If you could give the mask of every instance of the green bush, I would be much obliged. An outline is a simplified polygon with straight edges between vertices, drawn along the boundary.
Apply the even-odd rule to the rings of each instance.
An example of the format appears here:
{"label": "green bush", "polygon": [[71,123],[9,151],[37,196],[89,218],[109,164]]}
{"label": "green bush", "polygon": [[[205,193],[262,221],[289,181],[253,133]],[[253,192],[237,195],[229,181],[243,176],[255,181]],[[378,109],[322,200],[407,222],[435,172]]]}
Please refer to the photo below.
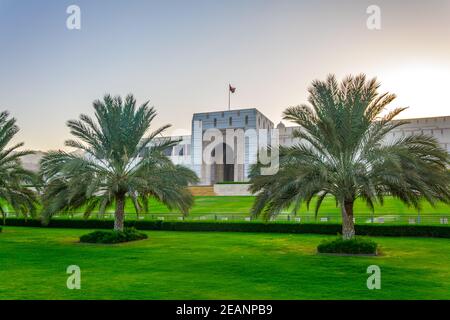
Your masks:
{"label": "green bush", "polygon": [[144,233],[140,232],[133,228],[125,228],[124,231],[97,231],[84,235],[80,237],[80,242],[87,243],[95,243],[110,244],[126,242],[145,239],[149,237]]}
{"label": "green bush", "polygon": [[[218,222],[198,221],[167,221],[153,220],[149,221],[133,220],[129,220],[124,222],[126,227],[134,227],[140,230],[193,231],[211,231],[234,232],[256,232],[275,233],[322,234],[335,235],[341,232],[341,225],[328,223],[306,223],[272,222],[266,223],[258,221],[244,222],[222,221]],[[355,225],[356,235],[373,236],[390,236],[413,237],[429,237],[450,238],[450,226],[442,225],[378,225],[375,224],[371,225]],[[48,227],[61,228],[104,229],[113,229],[113,221],[109,220],[87,219],[89,220],[75,219],[67,219],[59,218],[50,221]],[[15,226],[42,227],[41,221],[34,219],[12,218],[8,218],[5,225]]]}
{"label": "green bush", "polygon": [[224,181],[220,182],[216,182],[216,184],[220,185],[227,184],[249,184],[249,182],[233,181]]}
{"label": "green bush", "polygon": [[345,240],[341,237],[331,240],[326,240],[319,244],[317,248],[318,252],[321,253],[349,254],[377,254],[377,244],[373,241],[369,239],[359,238],[361,237],[355,237],[349,240]]}

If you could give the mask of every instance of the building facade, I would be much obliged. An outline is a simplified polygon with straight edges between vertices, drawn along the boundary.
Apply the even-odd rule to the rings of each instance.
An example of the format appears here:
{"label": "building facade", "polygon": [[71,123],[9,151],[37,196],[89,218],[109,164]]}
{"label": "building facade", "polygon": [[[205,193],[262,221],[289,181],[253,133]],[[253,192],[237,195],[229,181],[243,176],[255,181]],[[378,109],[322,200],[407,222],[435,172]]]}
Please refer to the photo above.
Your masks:
{"label": "building facade", "polygon": [[[295,126],[287,127],[282,123],[278,123],[275,131],[273,122],[256,109],[252,108],[235,110],[195,113],[192,118],[191,135],[169,137],[181,141],[174,147],[167,150],[166,154],[174,163],[184,165],[195,171],[200,180],[200,185],[211,185],[221,182],[247,182],[250,166],[257,161],[258,152],[272,145],[291,146],[299,141],[293,137],[293,132],[300,128]],[[441,146],[450,153],[450,116],[442,117],[407,119],[408,123],[392,131],[387,138],[388,141],[400,137],[421,133],[435,137]]]}

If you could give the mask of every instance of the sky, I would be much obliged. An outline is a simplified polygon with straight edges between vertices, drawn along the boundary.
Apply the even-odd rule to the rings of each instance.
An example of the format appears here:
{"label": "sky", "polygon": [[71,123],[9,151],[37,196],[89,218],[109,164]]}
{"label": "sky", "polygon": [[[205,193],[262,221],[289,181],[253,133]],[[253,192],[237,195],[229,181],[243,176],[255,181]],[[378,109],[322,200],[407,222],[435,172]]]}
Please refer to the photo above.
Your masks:
{"label": "sky", "polygon": [[[396,93],[398,97],[391,107],[408,106],[402,118],[450,115],[450,102],[447,94],[450,90],[450,0],[369,0],[310,0],[213,0],[153,1],[123,0],[0,0],[0,110],[8,110],[17,120],[21,130],[15,140],[25,142],[27,148],[38,150],[62,149],[70,134],[65,124],[68,119],[77,119],[80,113],[93,114],[92,102],[105,94],[122,95],[133,93],[139,102],[149,101],[159,114],[154,121],[155,128],[167,123],[172,124],[171,134],[189,134],[193,113],[228,109],[228,83],[238,88],[230,101],[233,108],[257,108],[277,124],[285,107],[306,103],[308,86],[314,79],[325,79],[330,72],[341,78],[349,74],[365,73],[371,77],[377,77],[382,84],[381,90]],[[77,5],[81,11],[81,29],[69,30],[65,24],[69,14],[65,12],[69,5]],[[371,4],[380,7],[381,21],[380,30],[370,30],[366,23],[370,15],[366,11]]]}

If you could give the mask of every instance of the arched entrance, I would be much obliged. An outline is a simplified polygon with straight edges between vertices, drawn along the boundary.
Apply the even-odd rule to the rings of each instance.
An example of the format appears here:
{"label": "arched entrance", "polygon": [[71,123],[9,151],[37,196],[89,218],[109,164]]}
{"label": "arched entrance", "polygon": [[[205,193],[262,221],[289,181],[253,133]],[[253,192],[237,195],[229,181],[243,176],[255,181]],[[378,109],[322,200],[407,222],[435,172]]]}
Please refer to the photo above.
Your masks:
{"label": "arched entrance", "polygon": [[234,154],[233,150],[230,146],[223,142],[221,146],[217,146],[212,155],[214,157],[216,153],[220,150],[222,153],[222,159],[221,163],[216,163],[212,164],[211,169],[211,179],[213,184],[219,182],[234,182]]}
{"label": "arched entrance", "polygon": [[[223,172],[223,181],[230,181],[230,182],[234,181],[234,153],[231,147],[223,142],[223,161],[224,165]],[[228,154],[228,158],[227,160],[227,156]]]}

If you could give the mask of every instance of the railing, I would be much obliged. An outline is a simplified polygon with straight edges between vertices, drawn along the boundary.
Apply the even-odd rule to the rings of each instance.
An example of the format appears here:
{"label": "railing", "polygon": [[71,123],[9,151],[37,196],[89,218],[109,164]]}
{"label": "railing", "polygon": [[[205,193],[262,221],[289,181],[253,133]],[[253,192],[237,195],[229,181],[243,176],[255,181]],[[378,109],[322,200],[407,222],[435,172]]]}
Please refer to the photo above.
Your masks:
{"label": "railing", "polygon": [[[421,213],[420,215],[404,214],[385,214],[356,214],[354,220],[355,224],[394,224],[413,225],[417,224],[430,225],[448,225],[450,220],[450,213],[446,214],[434,214]],[[144,214],[126,213],[125,220],[152,220],[175,221],[215,221],[224,222],[228,221],[241,222],[262,221],[262,219],[249,216],[248,213],[222,213],[200,214],[192,214],[185,217],[178,213],[158,213]],[[310,223],[342,223],[341,217],[336,214],[324,214],[322,213],[318,216],[301,214],[297,215],[283,213],[271,219],[272,222]],[[84,215],[83,213],[73,213],[55,216],[55,218],[61,218],[82,219]],[[92,214],[90,218],[107,219],[114,219],[114,213],[107,213],[103,215]],[[9,213],[10,216],[15,214]]]}

